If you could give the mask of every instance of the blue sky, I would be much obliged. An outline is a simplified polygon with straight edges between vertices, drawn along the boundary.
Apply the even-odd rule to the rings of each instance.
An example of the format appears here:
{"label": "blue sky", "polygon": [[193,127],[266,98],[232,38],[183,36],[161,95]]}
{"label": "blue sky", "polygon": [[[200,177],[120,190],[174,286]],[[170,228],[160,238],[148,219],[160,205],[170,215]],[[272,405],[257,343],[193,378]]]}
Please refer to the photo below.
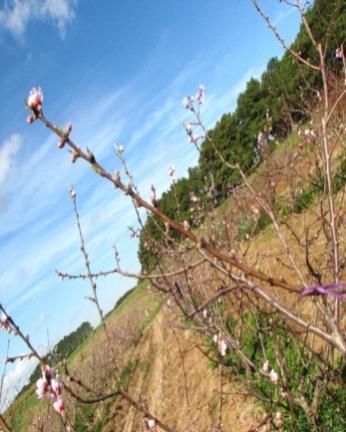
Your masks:
{"label": "blue sky", "polygon": [[[67,191],[71,182],[75,185],[82,222],[93,271],[114,268],[112,245],[117,245],[124,269],[138,271],[137,244],[130,236],[127,226],[137,224],[131,204],[98,177],[83,163],[69,164],[69,154],[57,148],[57,139],[37,122],[28,126],[23,101],[32,86],[41,86],[44,92],[44,112],[52,122],[64,125],[71,120],[73,124],[72,138],[84,148],[88,146],[110,171],[120,168],[113,149],[115,144],[123,144],[128,163],[143,195],[149,197],[151,183],[161,192],[169,186],[168,167],[172,162],[176,167],[178,177],[185,175],[188,167],[196,163],[198,156],[186,138],[182,123],[188,116],[180,102],[185,95],[196,93],[199,83],[205,84],[207,97],[203,112],[206,125],[211,128],[221,114],[235,108],[237,96],[251,76],[259,77],[270,57],[283,54],[280,46],[260,18],[249,0],[9,0],[0,2],[0,92],[3,101],[0,110],[0,301],[26,333],[30,334],[33,344],[44,351],[87,319],[94,325],[98,322],[95,308],[84,299],[90,289],[87,283],[59,282],[54,269],[70,272],[84,272],[72,207]],[[298,15],[275,0],[263,0],[263,5],[288,42],[292,41],[299,28]],[[99,294],[105,312],[112,308],[117,300],[135,281],[110,276],[99,283]],[[7,389],[25,377],[32,364],[22,362],[8,368],[5,383]],[[27,350],[16,338],[10,338],[10,355],[24,354]],[[0,334],[0,358],[6,355],[8,335]]]}

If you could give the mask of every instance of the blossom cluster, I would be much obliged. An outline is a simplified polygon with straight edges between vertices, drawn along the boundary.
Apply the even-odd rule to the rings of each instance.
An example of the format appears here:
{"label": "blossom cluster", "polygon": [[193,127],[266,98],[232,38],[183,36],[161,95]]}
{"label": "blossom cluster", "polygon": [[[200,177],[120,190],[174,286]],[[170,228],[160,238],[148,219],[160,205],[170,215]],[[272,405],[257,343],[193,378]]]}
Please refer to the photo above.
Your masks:
{"label": "blossom cluster", "polygon": [[43,103],[43,93],[41,88],[40,87],[36,88],[35,87],[30,90],[29,95],[26,101],[27,107],[34,112],[26,118],[28,123],[33,123],[36,119],[39,112],[41,112]]}
{"label": "blossom cluster", "polygon": [[39,399],[46,397],[53,401],[53,407],[56,412],[61,415],[65,412],[65,408],[61,393],[63,388],[63,383],[59,379],[58,375],[55,370],[47,365],[45,365],[42,370],[42,377],[37,380],[36,385],[36,394]]}
{"label": "blossom cluster", "polygon": [[227,348],[227,344],[225,340],[219,335],[215,334],[213,337],[213,341],[217,344],[219,353],[223,358],[226,354]]}
{"label": "blossom cluster", "polygon": [[193,113],[197,116],[198,122],[196,123],[184,122],[184,127],[187,134],[189,138],[189,142],[193,144],[197,144],[202,137],[194,134],[193,130],[193,126],[201,126],[199,119],[199,107],[204,103],[205,99],[205,89],[204,85],[200,85],[197,94],[194,96],[187,96],[182,100],[182,104],[185,108]]}
{"label": "blossom cluster", "polygon": [[182,104],[186,109],[191,111],[195,111],[194,103],[195,104],[196,102],[199,106],[205,102],[205,89],[204,85],[201,84],[197,93],[195,96],[187,96],[182,100]]}

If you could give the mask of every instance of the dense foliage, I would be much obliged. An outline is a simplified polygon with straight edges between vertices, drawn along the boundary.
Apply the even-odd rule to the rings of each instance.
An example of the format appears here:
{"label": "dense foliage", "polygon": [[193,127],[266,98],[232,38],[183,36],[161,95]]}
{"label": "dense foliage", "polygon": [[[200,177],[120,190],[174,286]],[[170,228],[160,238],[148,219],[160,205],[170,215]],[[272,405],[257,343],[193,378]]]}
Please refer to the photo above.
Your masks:
{"label": "dense foliage", "polygon": [[[247,83],[245,91],[239,95],[235,112],[225,114],[208,133],[209,137],[202,143],[198,167],[189,170],[187,177],[174,182],[169,190],[163,194],[157,205],[169,215],[179,222],[186,220],[192,226],[200,224],[200,218],[193,213],[192,194],[207,203],[212,191],[213,204],[221,202],[228,197],[229,192],[239,181],[238,173],[225,165],[216,154],[214,145],[228,163],[238,163],[244,171],[249,172],[255,168],[267,152],[271,151],[277,139],[285,137],[297,123],[305,121],[309,118],[309,113],[318,100],[318,91],[321,85],[318,73],[305,68],[287,51],[280,60],[276,58],[270,59],[260,81],[253,78]],[[328,41],[327,61],[330,75],[334,77],[340,72],[341,64],[335,60],[335,49],[346,41],[346,2],[337,0],[316,0],[306,16],[318,43]],[[144,271],[151,271],[157,264],[155,250],[163,239],[163,224],[154,216],[149,216],[141,235],[138,255]],[[302,57],[313,63],[318,64],[317,54],[303,24],[292,46]],[[261,131],[266,136],[265,147],[259,148],[258,136]],[[338,14],[332,16],[336,9]],[[170,236],[177,237],[174,233]],[[332,27],[327,23],[333,23]]]}

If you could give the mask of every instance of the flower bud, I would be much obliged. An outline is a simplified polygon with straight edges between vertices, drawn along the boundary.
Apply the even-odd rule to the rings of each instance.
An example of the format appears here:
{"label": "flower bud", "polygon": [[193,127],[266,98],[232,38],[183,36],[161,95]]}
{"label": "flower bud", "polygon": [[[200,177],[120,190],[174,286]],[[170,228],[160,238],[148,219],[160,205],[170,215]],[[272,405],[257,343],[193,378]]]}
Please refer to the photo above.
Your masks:
{"label": "flower bud", "polygon": [[79,157],[78,153],[74,151],[73,151],[70,159],[71,163],[75,163]]}
{"label": "flower bud", "polygon": [[64,148],[66,141],[66,139],[65,138],[61,138],[58,143],[58,148],[60,149]]}
{"label": "flower bud", "polygon": [[27,123],[31,124],[36,120],[36,116],[32,114],[33,115],[29,115],[27,118]]}
{"label": "flower bud", "polygon": [[43,98],[43,93],[41,88],[40,87],[36,88],[35,87],[30,90],[29,95],[27,100],[27,104],[29,108],[36,112],[40,112],[42,110]]}

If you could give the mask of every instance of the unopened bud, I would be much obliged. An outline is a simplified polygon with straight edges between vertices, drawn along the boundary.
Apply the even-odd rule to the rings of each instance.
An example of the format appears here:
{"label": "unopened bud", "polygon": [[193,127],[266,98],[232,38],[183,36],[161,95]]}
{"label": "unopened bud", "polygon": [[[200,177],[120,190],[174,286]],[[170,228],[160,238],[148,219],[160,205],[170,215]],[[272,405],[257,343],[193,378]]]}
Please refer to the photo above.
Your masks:
{"label": "unopened bud", "polygon": [[73,126],[71,122],[70,121],[67,125],[66,131],[68,135],[69,134],[70,134],[72,130]]}
{"label": "unopened bud", "polygon": [[75,163],[79,157],[78,153],[74,151],[73,151],[70,159],[71,163]]}
{"label": "unopened bud", "polygon": [[64,148],[66,142],[65,138],[61,138],[58,143],[58,148],[60,149]]}

